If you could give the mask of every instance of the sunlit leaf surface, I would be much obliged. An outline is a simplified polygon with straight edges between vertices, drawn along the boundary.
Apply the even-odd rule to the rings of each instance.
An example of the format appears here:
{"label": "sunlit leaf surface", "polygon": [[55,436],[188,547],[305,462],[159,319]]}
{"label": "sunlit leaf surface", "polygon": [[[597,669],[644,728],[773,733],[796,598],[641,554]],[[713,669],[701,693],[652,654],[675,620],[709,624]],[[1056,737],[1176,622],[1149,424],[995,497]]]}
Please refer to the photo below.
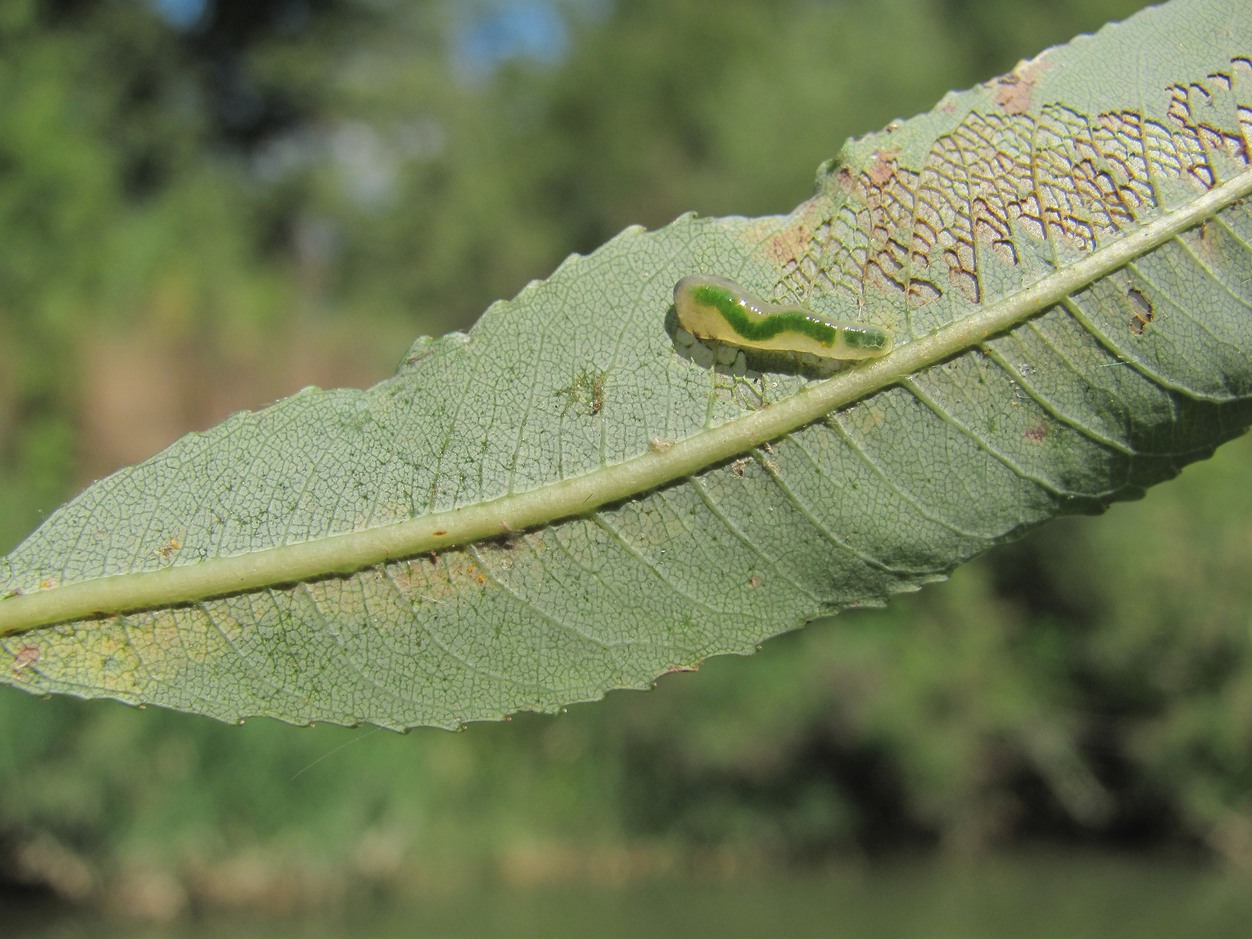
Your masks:
{"label": "sunlit leaf surface", "polygon": [[[1052,517],[1134,497],[1245,428],[1252,413],[1252,169],[1252,8],[1234,0],[1188,0],[1159,8],[1022,64],[1013,74],[944,100],[930,113],[850,144],[820,174],[818,194],[783,218],[681,219],[654,234],[632,229],[489,311],[469,333],[417,341],[393,378],[369,390],[305,391],[262,411],[238,415],[86,490],[0,563],[0,642],[5,680],[21,688],[158,704],[230,719],[261,713],[286,720],[447,726],[590,699],[722,653],[749,652],[764,638],[847,606],[873,604],[941,577],[961,561]],[[891,356],[833,374],[793,357],[704,348],[676,329],[670,300],[675,281],[697,271],[732,277],[758,294],[893,331]]]}

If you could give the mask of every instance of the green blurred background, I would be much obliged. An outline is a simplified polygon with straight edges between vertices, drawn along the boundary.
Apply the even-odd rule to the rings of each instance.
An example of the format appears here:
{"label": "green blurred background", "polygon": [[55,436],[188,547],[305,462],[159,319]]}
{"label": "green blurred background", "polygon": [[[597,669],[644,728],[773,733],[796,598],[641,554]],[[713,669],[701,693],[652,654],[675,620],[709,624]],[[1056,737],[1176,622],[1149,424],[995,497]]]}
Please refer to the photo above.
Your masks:
{"label": "green blurred background", "polygon": [[[634,223],[656,228],[683,211],[748,215],[786,212],[810,193],[815,168],[848,137],[930,108],[943,94],[1009,70],[1017,60],[1137,10],[1137,0],[986,3],[973,0],[182,0],[4,0],[0,5],[0,550],[6,551],[91,479],[149,455],[179,436],[312,384],[367,386],[387,376],[415,335],[466,327],[491,303]],[[1095,519],[1065,520],[959,571],[950,583],[772,641],[753,659],[721,659],[641,693],[456,734],[289,727],[258,719],[236,728],[185,715],[0,690],[0,905],[6,913],[64,904],[157,921],[193,912],[342,910],[498,888],[509,892],[514,927],[536,890],[585,892],[678,883],[691,902],[640,901],[678,924],[697,896],[722,911],[747,895],[709,887],[748,879],[801,890],[866,903],[865,871],[906,858],[928,870],[967,871],[1009,854],[1050,859],[1020,875],[1037,903],[1055,874],[1093,850],[1168,864],[1173,876],[1142,873],[1130,911],[1201,871],[1218,871],[1238,897],[1252,892],[1252,445],[1246,436],[1145,498]],[[970,885],[1014,895],[1002,880],[965,876]],[[794,908],[797,897],[769,895],[755,905]],[[930,873],[902,880],[912,897]]]}

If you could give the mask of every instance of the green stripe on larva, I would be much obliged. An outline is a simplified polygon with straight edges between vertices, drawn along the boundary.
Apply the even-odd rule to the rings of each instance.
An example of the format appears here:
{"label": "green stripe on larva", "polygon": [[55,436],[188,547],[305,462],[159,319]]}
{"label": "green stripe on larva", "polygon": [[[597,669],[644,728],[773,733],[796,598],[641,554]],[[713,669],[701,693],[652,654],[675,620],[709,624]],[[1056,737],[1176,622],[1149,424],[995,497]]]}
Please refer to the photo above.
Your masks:
{"label": "green stripe on larva", "polygon": [[836,321],[816,312],[796,305],[776,304],[762,300],[729,279],[711,275],[691,275],[680,280],[674,287],[675,310],[680,325],[698,338],[713,340],[746,348],[808,354],[830,359],[850,360],[883,356],[891,350],[892,341],[890,333],[882,329],[855,323]]}

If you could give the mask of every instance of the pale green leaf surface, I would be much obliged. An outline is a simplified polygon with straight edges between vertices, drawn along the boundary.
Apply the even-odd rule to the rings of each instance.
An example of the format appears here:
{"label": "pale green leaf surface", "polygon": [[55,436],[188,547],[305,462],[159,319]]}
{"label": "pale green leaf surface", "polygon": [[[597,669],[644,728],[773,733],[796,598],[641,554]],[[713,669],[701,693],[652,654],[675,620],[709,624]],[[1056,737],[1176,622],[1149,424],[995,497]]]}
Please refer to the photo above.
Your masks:
{"label": "pale green leaf surface", "polygon": [[[241,414],[89,487],[0,563],[0,639],[5,680],[21,688],[170,706],[230,720],[259,713],[287,720],[447,726],[590,699],[721,653],[749,652],[766,637],[847,606],[872,604],[941,577],[962,561],[1049,518],[1135,496],[1246,428],[1252,413],[1252,169],[1252,11],[1244,2],[1181,0],[1025,62],[1011,76],[945,99],[933,112],[850,144],[821,172],[817,195],[784,218],[683,218],[655,233],[632,229],[489,311],[469,333],[416,342],[395,377],[367,391],[309,389],[260,412]],[[730,276],[767,297],[801,300],[834,316],[892,328],[898,348],[887,358],[828,376],[780,356],[764,359],[691,345],[674,327],[670,293],[678,278],[699,271]]]}

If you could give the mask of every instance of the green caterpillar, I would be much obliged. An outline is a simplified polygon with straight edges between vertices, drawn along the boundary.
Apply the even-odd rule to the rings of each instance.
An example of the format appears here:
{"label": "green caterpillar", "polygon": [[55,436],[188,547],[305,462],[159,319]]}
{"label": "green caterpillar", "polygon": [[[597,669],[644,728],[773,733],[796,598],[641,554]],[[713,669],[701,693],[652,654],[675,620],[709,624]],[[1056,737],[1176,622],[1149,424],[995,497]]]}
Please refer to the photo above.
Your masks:
{"label": "green caterpillar", "polygon": [[681,279],[674,287],[674,303],[679,324],[694,336],[746,348],[808,354],[828,359],[853,360],[883,356],[891,350],[892,338],[887,330],[860,324],[833,320],[817,312],[795,305],[777,304],[762,300],[729,279],[711,275],[693,275]]}

